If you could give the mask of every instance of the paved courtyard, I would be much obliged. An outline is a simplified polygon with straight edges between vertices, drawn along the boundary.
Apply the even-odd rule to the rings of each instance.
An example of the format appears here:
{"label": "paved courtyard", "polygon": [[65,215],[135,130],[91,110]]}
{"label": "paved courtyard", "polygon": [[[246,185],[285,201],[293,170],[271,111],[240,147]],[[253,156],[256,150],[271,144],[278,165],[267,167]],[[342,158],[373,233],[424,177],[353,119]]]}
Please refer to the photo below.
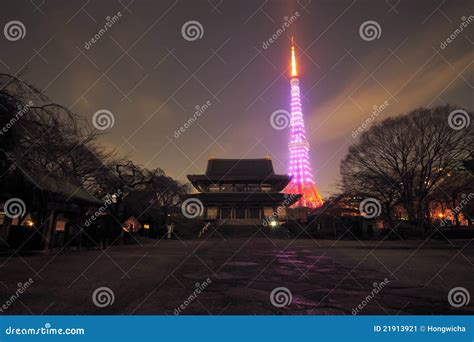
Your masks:
{"label": "paved courtyard", "polygon": [[[435,241],[366,241],[297,240],[256,238],[238,238],[185,241],[140,239],[140,244],[110,247],[106,250],[73,251],[58,255],[53,254],[2,256],[0,260],[0,305],[7,303],[7,309],[3,308],[3,314],[175,314],[247,314],[352,314],[356,307],[359,314],[473,314],[473,303],[456,309],[448,303],[448,293],[452,288],[462,287],[474,295],[474,244],[467,239],[450,243]],[[97,307],[91,298],[98,287],[109,287],[113,295],[113,303],[104,307]],[[12,302],[11,297],[31,277],[34,282]],[[112,303],[110,291],[105,298],[106,305]]]}

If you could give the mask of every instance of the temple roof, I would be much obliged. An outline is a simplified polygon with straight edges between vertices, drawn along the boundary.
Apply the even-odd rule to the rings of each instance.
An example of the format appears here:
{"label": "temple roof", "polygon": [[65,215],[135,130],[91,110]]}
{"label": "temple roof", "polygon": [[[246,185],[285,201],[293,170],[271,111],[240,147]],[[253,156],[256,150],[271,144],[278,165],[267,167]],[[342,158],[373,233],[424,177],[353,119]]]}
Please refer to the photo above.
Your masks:
{"label": "temple roof", "polygon": [[271,158],[251,159],[218,159],[210,158],[208,162],[206,173],[199,175],[188,175],[187,177],[196,188],[201,191],[200,185],[204,184],[234,182],[233,183],[261,184],[265,183],[269,184],[273,184],[282,189],[289,183],[291,177],[285,174],[275,174],[272,163]]}
{"label": "temple roof", "polygon": [[206,175],[210,177],[234,177],[232,176],[241,177],[266,177],[275,173],[274,171],[271,159],[264,158],[266,159],[209,159],[206,172]]}
{"label": "temple roof", "polygon": [[[87,192],[77,179],[71,177],[67,178],[59,176],[37,165],[29,165],[24,163],[20,160],[18,160],[11,155],[7,154],[6,156],[9,162],[14,166],[12,169],[16,170],[23,179],[34,188],[46,192],[60,196],[62,202],[77,202],[99,206],[104,204],[104,202]],[[15,188],[17,184],[13,181],[9,188],[2,192],[3,196],[13,190],[14,194],[18,191]]]}
{"label": "temple roof", "polygon": [[79,184],[63,178],[50,174],[37,174],[33,175],[29,173],[23,172],[26,178],[36,187],[41,190],[61,195],[67,201],[78,201],[90,204],[98,205],[102,205],[105,203],[90,194]]}

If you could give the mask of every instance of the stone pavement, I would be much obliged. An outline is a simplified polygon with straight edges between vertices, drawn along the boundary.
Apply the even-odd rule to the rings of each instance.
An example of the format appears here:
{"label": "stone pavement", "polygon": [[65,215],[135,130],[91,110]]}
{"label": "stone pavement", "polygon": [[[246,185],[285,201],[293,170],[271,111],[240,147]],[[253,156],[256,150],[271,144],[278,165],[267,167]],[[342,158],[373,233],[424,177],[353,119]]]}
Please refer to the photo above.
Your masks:
{"label": "stone pavement", "polygon": [[[462,287],[474,295],[474,280],[472,276],[474,259],[474,244],[468,240],[460,240],[452,244],[435,241],[346,241],[270,239],[260,237],[185,241],[140,239],[140,245],[114,246],[106,250],[93,250],[60,254],[0,257],[0,309],[3,302],[10,304],[0,314],[171,314],[266,314],[274,315],[289,314],[351,314],[359,306],[357,314],[473,314],[473,304],[456,308],[448,303],[448,293],[452,288]],[[99,287],[109,287],[108,305],[100,307],[94,304],[93,293]],[[31,276],[34,282],[13,301],[11,297]]]}

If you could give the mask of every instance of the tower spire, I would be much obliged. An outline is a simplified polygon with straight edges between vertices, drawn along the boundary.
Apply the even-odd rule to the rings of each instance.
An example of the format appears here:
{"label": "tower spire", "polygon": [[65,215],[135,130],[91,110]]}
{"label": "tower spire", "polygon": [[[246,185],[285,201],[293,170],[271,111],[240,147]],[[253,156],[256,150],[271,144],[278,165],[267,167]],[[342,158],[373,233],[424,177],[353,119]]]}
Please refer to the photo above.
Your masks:
{"label": "tower spire", "polygon": [[294,40],[292,35],[291,40],[291,77],[298,77],[297,70],[295,54]]}
{"label": "tower spire", "polygon": [[288,174],[293,177],[290,183],[285,190],[286,193],[298,193],[303,195],[299,201],[294,205],[304,207],[315,208],[322,205],[323,201],[314,182],[309,157],[309,145],[306,138],[305,133],[304,121],[300,96],[299,77],[297,70],[294,41],[293,37],[291,37],[291,71],[290,75],[291,95],[291,108],[290,131],[290,137],[288,146],[290,155],[289,159]]}

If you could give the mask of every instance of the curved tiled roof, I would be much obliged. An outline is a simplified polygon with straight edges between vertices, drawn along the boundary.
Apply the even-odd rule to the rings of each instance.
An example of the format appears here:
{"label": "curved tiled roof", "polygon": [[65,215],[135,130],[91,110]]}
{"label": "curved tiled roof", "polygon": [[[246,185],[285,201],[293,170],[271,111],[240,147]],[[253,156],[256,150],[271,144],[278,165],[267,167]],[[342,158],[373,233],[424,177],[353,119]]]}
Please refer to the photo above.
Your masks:
{"label": "curved tiled roof", "polygon": [[209,159],[206,172],[206,175],[212,177],[246,177],[250,176],[257,177],[266,177],[274,174],[274,171],[271,159]]}

